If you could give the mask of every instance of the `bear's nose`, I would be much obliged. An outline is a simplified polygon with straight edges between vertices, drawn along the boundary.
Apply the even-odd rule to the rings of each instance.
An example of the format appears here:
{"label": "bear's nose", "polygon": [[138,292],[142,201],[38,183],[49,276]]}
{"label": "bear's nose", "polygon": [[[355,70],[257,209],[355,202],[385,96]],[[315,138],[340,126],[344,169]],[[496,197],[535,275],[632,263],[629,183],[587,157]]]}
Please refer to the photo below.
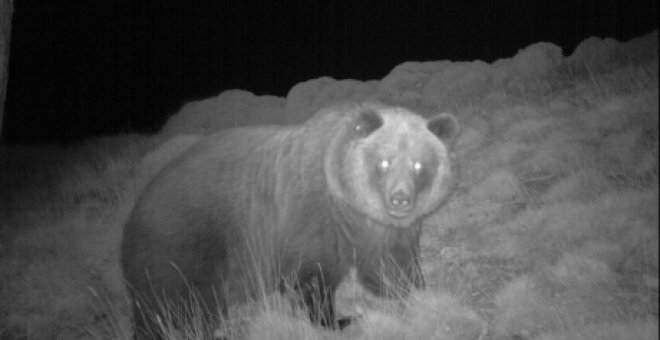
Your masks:
{"label": "bear's nose", "polygon": [[400,209],[405,208],[410,205],[411,201],[411,199],[409,195],[405,193],[401,192],[396,192],[398,193],[394,193],[391,197],[391,203],[393,207],[400,208]]}

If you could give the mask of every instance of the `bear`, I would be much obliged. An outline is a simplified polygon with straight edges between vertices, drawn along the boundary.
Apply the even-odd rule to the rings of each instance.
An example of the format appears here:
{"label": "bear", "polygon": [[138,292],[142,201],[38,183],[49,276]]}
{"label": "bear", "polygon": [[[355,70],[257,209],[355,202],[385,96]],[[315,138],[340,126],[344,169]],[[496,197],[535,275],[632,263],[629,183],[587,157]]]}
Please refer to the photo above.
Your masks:
{"label": "bear", "polygon": [[192,304],[201,306],[208,319],[226,315],[229,306],[261,297],[268,292],[294,292],[314,323],[334,329],[344,327],[351,319],[335,319],[334,293],[342,280],[353,267],[361,284],[368,290],[381,297],[405,296],[412,287],[421,288],[425,285],[418,259],[422,222],[444,204],[458,181],[458,169],[452,147],[460,129],[457,119],[450,113],[441,113],[427,119],[408,108],[376,102],[338,104],[323,108],[301,125],[245,127],[223,130],[206,137],[167,164],[141,192],[124,227],[120,262],[133,310],[134,338],[161,337],[159,329],[174,309],[180,312],[171,324],[181,328],[190,321]]}

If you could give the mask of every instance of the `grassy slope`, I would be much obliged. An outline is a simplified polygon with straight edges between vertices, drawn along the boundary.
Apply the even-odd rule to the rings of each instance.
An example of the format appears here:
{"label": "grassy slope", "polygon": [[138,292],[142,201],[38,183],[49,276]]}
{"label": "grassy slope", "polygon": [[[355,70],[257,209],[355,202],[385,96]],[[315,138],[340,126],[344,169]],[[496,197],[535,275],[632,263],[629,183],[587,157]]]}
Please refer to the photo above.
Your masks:
{"label": "grassy slope", "polygon": [[[543,48],[527,49],[513,59],[519,67],[501,76],[506,60],[491,65],[470,63],[425,70],[430,79],[422,96],[439,106],[453,109],[466,127],[456,147],[465,173],[459,189],[447,206],[428,221],[422,241],[422,261],[429,288],[402,303],[380,301],[363,292],[351,279],[339,290],[339,308],[343,313],[362,316],[359,324],[339,334],[319,331],[276,298],[235,310],[228,332],[249,338],[304,339],[511,339],[656,339],[658,335],[658,71],[657,34],[646,39],[653,42],[650,51],[641,44],[618,45],[608,41],[589,41],[573,56],[545,65],[537,75],[514,76],[510,73],[535,67]],[[0,151],[0,330],[1,338],[127,338],[129,333],[127,306],[117,261],[120,230],[138,191],[163,162],[198,140],[193,136],[176,137],[148,156],[143,156],[162,142],[157,137],[121,136],[97,140],[72,149],[4,149]],[[466,86],[449,88],[448,82]]]}

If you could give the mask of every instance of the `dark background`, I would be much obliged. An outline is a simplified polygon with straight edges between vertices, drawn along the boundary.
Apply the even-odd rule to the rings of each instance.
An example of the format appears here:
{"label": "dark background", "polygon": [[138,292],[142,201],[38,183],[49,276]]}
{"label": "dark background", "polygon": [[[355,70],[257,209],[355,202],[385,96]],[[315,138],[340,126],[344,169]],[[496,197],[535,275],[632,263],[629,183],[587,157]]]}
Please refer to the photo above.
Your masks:
{"label": "dark background", "polygon": [[487,62],[514,56],[518,50],[536,42],[547,41],[560,45],[568,56],[579,42],[591,36],[610,37],[625,41],[657,29],[658,1],[603,0],[599,1],[379,1],[241,1],[97,1],[91,0],[41,1],[19,0],[14,2],[15,9],[13,22],[7,99],[2,138],[3,143],[69,143],[100,134],[115,134],[128,131],[153,132],[186,102],[216,95],[225,89],[240,88],[258,94],[284,96],[295,83],[322,76],[365,80],[382,78],[395,66],[405,61],[448,60],[483,60]]}

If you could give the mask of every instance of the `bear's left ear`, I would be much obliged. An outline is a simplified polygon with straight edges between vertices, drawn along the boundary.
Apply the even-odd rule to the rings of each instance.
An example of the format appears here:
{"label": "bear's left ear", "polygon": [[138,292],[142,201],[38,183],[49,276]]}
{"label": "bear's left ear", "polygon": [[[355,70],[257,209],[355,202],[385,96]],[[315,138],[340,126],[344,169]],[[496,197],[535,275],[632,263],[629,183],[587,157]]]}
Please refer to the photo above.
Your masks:
{"label": "bear's left ear", "polygon": [[367,137],[373,132],[378,129],[383,125],[383,121],[381,116],[377,113],[373,111],[369,110],[365,110],[360,112],[357,116],[353,124],[353,129],[354,133],[361,137]]}
{"label": "bear's left ear", "polygon": [[448,113],[442,113],[428,120],[427,125],[428,130],[432,132],[435,135],[448,146],[452,146],[453,143],[458,135],[460,131],[460,127],[458,122],[456,118],[452,114]]}

